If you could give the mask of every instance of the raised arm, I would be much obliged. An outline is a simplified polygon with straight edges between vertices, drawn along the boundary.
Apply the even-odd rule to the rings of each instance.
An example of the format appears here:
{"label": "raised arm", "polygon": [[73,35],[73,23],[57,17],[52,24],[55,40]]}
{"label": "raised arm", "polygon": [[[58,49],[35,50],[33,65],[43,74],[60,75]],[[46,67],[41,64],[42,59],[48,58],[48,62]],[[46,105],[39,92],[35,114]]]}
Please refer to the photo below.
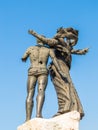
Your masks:
{"label": "raised arm", "polygon": [[85,49],[81,49],[75,50],[73,49],[71,50],[71,54],[84,55],[88,52],[89,48],[83,48]]}
{"label": "raised arm", "polygon": [[38,34],[34,31],[32,30],[28,30],[28,33],[32,35],[43,42],[43,43],[48,45],[52,47],[58,44],[58,40],[49,38],[45,38],[44,36]]}

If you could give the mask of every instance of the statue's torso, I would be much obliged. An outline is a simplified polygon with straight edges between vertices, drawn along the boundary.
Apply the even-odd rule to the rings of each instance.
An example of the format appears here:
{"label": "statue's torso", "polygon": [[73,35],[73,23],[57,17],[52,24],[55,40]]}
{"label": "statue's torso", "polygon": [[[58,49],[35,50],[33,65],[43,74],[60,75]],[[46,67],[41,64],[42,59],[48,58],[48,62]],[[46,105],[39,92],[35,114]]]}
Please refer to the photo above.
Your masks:
{"label": "statue's torso", "polygon": [[42,73],[48,73],[47,67],[47,63],[49,55],[49,48],[42,46],[33,46],[35,47],[30,47],[29,50],[29,54],[31,65],[30,70],[29,68],[29,72],[33,74],[33,73],[37,73],[35,74],[39,73],[41,74]]}

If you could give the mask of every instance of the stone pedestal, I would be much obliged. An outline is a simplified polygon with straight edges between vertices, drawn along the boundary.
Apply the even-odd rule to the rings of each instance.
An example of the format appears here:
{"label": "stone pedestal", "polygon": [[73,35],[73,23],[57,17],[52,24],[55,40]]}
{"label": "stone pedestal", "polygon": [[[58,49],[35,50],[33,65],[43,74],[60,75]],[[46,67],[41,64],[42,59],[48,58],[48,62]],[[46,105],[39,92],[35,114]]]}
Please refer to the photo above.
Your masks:
{"label": "stone pedestal", "polygon": [[80,116],[79,112],[75,111],[71,111],[73,112],[69,112],[65,114],[63,114],[59,116],[54,117],[49,119],[39,118],[34,118],[18,127],[17,130],[79,130],[79,126]]}

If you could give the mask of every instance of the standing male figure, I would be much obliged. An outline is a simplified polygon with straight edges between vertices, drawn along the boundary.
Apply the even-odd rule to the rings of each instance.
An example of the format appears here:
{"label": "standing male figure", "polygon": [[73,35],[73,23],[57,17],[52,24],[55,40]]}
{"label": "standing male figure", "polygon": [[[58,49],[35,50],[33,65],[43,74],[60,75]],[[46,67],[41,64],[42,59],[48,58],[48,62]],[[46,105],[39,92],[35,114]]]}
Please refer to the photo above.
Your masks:
{"label": "standing male figure", "polygon": [[33,103],[34,105],[33,100],[35,89],[36,83],[38,80],[38,94],[36,99],[37,103],[36,108],[36,117],[37,117],[41,118],[42,116],[42,109],[45,97],[45,91],[48,79],[48,73],[47,64],[49,56],[52,58],[53,62],[58,70],[58,71],[62,76],[66,76],[61,72],[61,70],[58,63],[57,62],[54,51],[53,49],[49,48],[44,45],[43,44],[40,40],[37,40],[38,45],[37,46],[29,47],[24,54],[22,58],[22,61],[26,61],[29,56],[31,64],[31,65],[28,71],[28,75],[27,90],[26,107],[26,121],[30,120],[31,118],[33,105]]}

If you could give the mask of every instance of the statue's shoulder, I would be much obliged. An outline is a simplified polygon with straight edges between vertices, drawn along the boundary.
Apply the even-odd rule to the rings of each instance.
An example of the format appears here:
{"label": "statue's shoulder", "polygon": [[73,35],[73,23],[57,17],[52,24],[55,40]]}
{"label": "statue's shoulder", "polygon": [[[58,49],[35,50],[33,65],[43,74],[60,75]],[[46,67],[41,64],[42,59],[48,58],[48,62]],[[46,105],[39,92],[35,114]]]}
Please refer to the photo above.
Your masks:
{"label": "statue's shoulder", "polygon": [[30,50],[32,50],[37,48],[37,46],[31,46],[27,49]]}
{"label": "statue's shoulder", "polygon": [[51,48],[47,45],[43,45],[42,47],[48,50]]}
{"label": "statue's shoulder", "polygon": [[53,48],[49,48],[50,51],[55,51],[55,49]]}
{"label": "statue's shoulder", "polygon": [[50,49],[47,45],[44,45],[43,48]]}
{"label": "statue's shoulder", "polygon": [[34,49],[34,46],[31,46],[27,48],[26,53],[30,54]]}
{"label": "statue's shoulder", "polygon": [[49,53],[50,49],[48,46],[44,46],[42,47],[43,51],[46,51],[44,52]]}

